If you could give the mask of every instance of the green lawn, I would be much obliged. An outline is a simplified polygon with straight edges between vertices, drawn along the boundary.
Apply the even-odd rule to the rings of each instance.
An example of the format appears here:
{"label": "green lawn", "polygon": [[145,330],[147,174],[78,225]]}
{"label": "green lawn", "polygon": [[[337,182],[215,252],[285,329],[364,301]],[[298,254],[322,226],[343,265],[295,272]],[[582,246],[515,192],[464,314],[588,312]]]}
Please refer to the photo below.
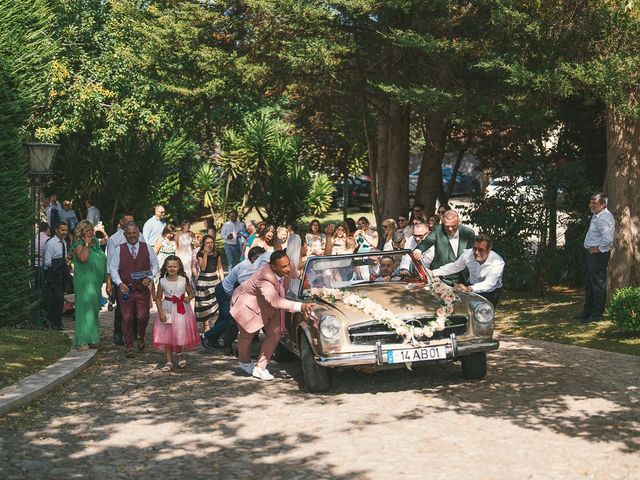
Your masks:
{"label": "green lawn", "polygon": [[[337,224],[343,222],[343,214],[342,210],[333,209],[321,216],[313,217],[315,216],[306,216],[302,218],[299,224],[299,230],[302,231],[302,229],[306,230],[310,221],[316,218],[325,226],[331,223]],[[375,224],[375,215],[370,211],[362,211],[351,207],[348,211],[348,216],[352,218],[357,222],[358,218],[365,216],[373,226]]]}
{"label": "green lawn", "polygon": [[640,336],[634,336],[621,332],[612,321],[606,320],[602,322],[582,324],[572,318],[581,312],[584,299],[584,291],[560,287],[551,287],[543,298],[517,292],[506,292],[503,297],[496,313],[496,329],[503,333],[615,352],[636,355],[640,355]]}
{"label": "green lawn", "polygon": [[0,329],[0,388],[14,383],[27,376],[32,374],[56,361],[67,353],[71,344],[71,340],[64,332],[51,330]]}

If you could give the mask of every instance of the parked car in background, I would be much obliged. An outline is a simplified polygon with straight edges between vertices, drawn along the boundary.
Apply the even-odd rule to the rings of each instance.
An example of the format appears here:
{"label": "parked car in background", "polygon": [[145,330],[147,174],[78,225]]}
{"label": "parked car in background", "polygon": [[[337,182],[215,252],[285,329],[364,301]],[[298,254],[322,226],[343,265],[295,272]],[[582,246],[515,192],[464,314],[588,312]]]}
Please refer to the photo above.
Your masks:
{"label": "parked car in background", "polygon": [[[354,207],[364,211],[372,209],[371,190],[371,178],[366,175],[360,175],[348,177],[347,207]],[[337,208],[344,208],[344,198],[343,194],[344,188],[344,181],[338,181],[333,195],[333,206]]]}
{"label": "parked car in background", "polygon": [[[475,177],[458,172],[456,176],[454,187],[451,196],[463,196],[474,195],[480,193],[480,183]],[[446,191],[449,187],[453,173],[453,168],[449,167],[444,167],[442,170],[443,187]]]}
{"label": "parked car in background", "polygon": [[[519,201],[524,201],[534,204],[542,204],[545,200],[545,187],[540,179],[529,176],[501,176],[493,179],[485,189],[484,195],[485,199],[497,198],[507,196],[512,200]],[[557,193],[557,205],[562,208],[566,195],[566,191],[562,188],[558,188]]]}
{"label": "parked car in background", "polygon": [[[459,172],[456,176],[454,187],[451,196],[468,196],[480,193],[480,184],[477,178]],[[418,178],[420,173],[420,169],[417,169],[409,175],[409,195],[414,197],[417,189]],[[453,172],[453,168],[449,167],[442,167],[442,178],[443,188],[447,191]]]}
{"label": "parked car in background", "polygon": [[539,184],[531,177],[517,176],[501,176],[493,179],[486,188],[484,194],[485,198],[491,198],[501,196],[508,191],[510,196],[530,202],[539,202],[543,200],[544,196],[544,190],[543,186]]}

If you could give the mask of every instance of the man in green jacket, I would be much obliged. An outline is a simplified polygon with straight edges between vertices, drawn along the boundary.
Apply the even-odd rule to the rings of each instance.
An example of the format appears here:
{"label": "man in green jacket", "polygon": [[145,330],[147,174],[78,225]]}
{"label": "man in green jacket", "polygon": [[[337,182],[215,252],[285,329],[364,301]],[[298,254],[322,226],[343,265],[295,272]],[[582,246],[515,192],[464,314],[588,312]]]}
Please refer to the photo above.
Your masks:
{"label": "man in green jacket", "polygon": [[[475,233],[471,228],[461,225],[458,214],[454,210],[450,210],[444,213],[443,223],[437,225],[429,235],[418,244],[414,250],[414,258],[421,261],[423,253],[433,246],[435,246],[434,257],[430,267],[432,270],[453,262],[462,255],[463,251],[473,247]],[[442,280],[451,286],[455,283],[462,283],[468,286],[469,278],[469,274],[466,268],[463,271],[443,277]]]}

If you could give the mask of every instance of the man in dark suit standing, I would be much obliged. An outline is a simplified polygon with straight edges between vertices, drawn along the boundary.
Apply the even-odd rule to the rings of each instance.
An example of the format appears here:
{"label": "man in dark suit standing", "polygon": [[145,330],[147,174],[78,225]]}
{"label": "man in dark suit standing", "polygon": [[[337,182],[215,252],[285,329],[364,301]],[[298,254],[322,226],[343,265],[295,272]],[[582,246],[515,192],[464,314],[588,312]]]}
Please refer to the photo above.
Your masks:
{"label": "man in dark suit standing", "polygon": [[63,324],[62,319],[64,307],[64,291],[65,283],[69,273],[67,262],[69,258],[66,245],[66,238],[68,234],[68,225],[63,222],[58,222],[55,226],[55,235],[47,241],[44,247],[44,272],[46,289],[45,290],[45,301],[48,321],[54,329],[63,330]]}
{"label": "man in dark suit standing", "polygon": [[[453,262],[461,256],[465,249],[469,249],[473,247],[475,233],[471,228],[461,225],[458,214],[454,210],[450,210],[444,213],[443,223],[436,225],[429,235],[418,244],[414,250],[414,258],[420,261],[422,258],[422,254],[430,248],[434,246],[434,256],[430,268],[435,269]],[[449,285],[456,283],[469,284],[469,274],[466,268],[464,270],[441,278]]]}

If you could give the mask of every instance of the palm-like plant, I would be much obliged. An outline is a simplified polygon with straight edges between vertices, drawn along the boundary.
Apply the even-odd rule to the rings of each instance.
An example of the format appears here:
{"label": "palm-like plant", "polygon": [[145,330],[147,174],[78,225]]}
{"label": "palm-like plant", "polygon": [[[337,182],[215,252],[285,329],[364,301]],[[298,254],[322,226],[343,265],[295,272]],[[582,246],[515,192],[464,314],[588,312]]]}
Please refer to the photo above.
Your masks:
{"label": "palm-like plant", "polygon": [[326,175],[318,175],[314,177],[305,165],[301,139],[290,134],[288,126],[279,120],[269,111],[264,110],[247,118],[239,132],[229,131],[223,136],[223,148],[225,152],[216,162],[227,177],[227,185],[225,189],[225,206],[227,201],[231,180],[241,174],[246,176],[247,183],[241,208],[245,212],[252,208],[264,208],[270,221],[274,223],[283,223],[297,220],[301,216],[309,211],[317,214],[325,212],[331,204],[332,183]]}
{"label": "palm-like plant", "polygon": [[332,202],[332,195],[335,189],[334,184],[326,174],[322,173],[316,173],[313,179],[310,190],[306,198],[306,202],[308,213],[317,216],[322,214],[329,210]]}
{"label": "palm-like plant", "polygon": [[213,219],[215,219],[215,214],[214,205],[219,204],[222,196],[221,191],[221,185],[219,172],[216,171],[215,167],[208,163],[203,163],[195,173],[194,182],[194,189],[196,197],[200,200],[205,208],[209,208]]}

